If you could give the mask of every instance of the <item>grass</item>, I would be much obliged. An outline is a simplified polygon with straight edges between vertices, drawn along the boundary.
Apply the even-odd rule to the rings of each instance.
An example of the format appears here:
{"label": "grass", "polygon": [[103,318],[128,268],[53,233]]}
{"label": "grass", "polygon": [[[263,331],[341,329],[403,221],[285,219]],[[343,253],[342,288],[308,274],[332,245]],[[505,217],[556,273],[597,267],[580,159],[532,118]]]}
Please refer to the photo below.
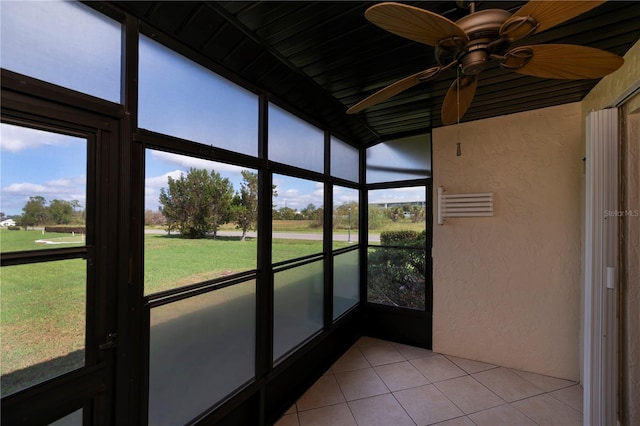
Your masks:
{"label": "grass", "polygon": [[[0,321],[2,396],[82,365],[85,335],[86,260],[76,259],[5,267],[0,270]],[[257,268],[258,244],[254,237],[242,242],[236,237],[190,240],[164,234],[147,234],[145,238],[145,295]],[[0,251],[5,252],[45,249],[84,245],[79,239],[74,240],[69,234],[45,233],[39,230],[15,231],[0,229]],[[274,239],[272,249],[273,263],[322,252],[322,240]],[[273,221],[274,232],[320,233],[311,221]],[[391,223],[385,229],[413,229],[413,225]],[[49,245],[35,242],[42,239],[68,243],[63,245]],[[333,248],[347,247],[350,243],[334,241]],[[415,229],[425,229],[418,224]]]}
{"label": "grass", "polygon": [[86,261],[82,259],[69,260],[3,267],[1,273],[0,289],[1,293],[0,306],[0,337],[2,345],[0,360],[2,375],[2,395],[25,386],[25,379],[21,378],[17,383],[4,375],[57,358],[60,363],[52,363],[47,370],[35,377],[27,372],[28,376],[26,380],[29,385],[80,366],[76,364],[68,367],[65,355],[84,349],[85,336]]}
{"label": "grass", "polygon": [[[75,259],[4,267],[0,271],[0,320],[2,396],[82,365],[85,335],[86,260]],[[238,237],[220,237],[216,239],[189,240],[163,234],[150,234],[145,236],[145,293],[149,294],[160,291],[257,268],[257,240],[251,237],[242,243]],[[2,252],[18,251],[62,247],[36,243],[35,240],[69,238],[68,234],[41,233],[43,231],[10,231],[3,228],[0,232],[0,245]],[[273,242],[273,262],[322,252],[322,241],[278,239]]]}
{"label": "grass", "polygon": [[[272,231],[278,233],[284,233],[289,232],[294,233],[306,233],[321,234],[323,230],[316,221],[310,220],[272,220]],[[405,230],[412,230],[421,231],[425,229],[424,222],[413,223],[411,220],[401,220],[394,222],[387,220],[380,228],[370,229],[368,232],[378,234],[384,231]],[[233,222],[220,226],[219,230],[224,231],[239,231]],[[349,231],[347,228],[339,228],[332,231],[336,233],[345,234]],[[146,229],[165,230],[165,226],[147,226]],[[357,224],[354,222],[351,232],[356,234],[358,230]]]}
{"label": "grass", "polygon": [[[202,239],[194,240],[182,239],[177,236],[157,235],[145,235],[145,294],[149,294],[257,268],[257,239],[249,238],[242,243],[238,237],[219,237],[215,239]],[[310,240],[274,239],[272,249],[273,263],[322,252],[322,241]],[[346,247],[348,243],[334,242],[334,248]]]}
{"label": "grass", "polygon": [[242,242],[237,238],[200,239],[190,240],[173,236],[159,235],[145,235],[145,294],[151,293],[195,283],[246,270],[255,269],[257,262],[257,240],[252,238]]}
{"label": "grass", "polygon": [[[6,252],[32,250],[80,246],[84,245],[83,235],[73,236],[67,233],[57,233],[45,232],[41,230],[21,230],[17,231],[5,229],[0,229],[0,252]],[[64,243],[62,244],[46,244],[42,242],[36,242],[41,240],[53,242]]]}

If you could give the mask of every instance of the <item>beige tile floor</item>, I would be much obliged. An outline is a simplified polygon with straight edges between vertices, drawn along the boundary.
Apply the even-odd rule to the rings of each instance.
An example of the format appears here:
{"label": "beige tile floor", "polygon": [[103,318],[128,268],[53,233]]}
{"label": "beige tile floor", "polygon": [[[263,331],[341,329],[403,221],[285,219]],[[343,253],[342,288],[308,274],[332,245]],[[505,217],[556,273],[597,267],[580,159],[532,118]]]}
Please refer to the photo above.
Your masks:
{"label": "beige tile floor", "polygon": [[375,426],[421,426],[434,424],[456,426],[582,425],[582,387],[574,382],[437,353],[427,350],[363,336],[313,385],[309,388],[276,424],[276,426],[340,426],[344,425]]}

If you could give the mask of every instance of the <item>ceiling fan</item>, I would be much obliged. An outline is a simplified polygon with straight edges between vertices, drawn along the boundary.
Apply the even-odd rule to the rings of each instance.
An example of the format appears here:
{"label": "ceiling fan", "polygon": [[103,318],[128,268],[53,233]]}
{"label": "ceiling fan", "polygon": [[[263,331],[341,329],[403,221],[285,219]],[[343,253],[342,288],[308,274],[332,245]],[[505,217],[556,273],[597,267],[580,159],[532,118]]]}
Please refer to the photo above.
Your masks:
{"label": "ceiling fan", "polygon": [[486,67],[490,60],[496,60],[502,68],[518,73],[537,77],[559,79],[592,79],[602,77],[618,69],[624,62],[623,58],[603,50],[578,45],[560,44],[523,45],[512,47],[512,43],[530,35],[541,32],[597,7],[606,1],[591,0],[585,1],[563,1],[531,0],[513,14],[502,9],[475,10],[475,1],[457,1],[458,5],[470,8],[470,14],[454,22],[440,15],[417,7],[391,2],[379,3],[365,10],[366,19],[389,32],[414,41],[435,47],[435,54],[438,65],[404,78],[380,90],[348,109],[347,113],[354,114],[384,101],[420,83],[432,80],[444,71],[458,69],[457,76],[447,92],[441,109],[441,119],[444,126],[458,122],[470,106],[476,91],[479,75]]}

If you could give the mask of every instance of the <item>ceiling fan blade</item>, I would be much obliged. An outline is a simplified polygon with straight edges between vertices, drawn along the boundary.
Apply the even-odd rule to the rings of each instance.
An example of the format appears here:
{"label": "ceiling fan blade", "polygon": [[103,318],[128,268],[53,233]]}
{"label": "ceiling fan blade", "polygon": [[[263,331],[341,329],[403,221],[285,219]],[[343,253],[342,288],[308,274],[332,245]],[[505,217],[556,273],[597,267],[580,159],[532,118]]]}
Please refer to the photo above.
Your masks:
{"label": "ceiling fan blade", "polygon": [[[517,40],[527,35],[541,32],[560,24],[588,11],[606,2],[606,0],[566,1],[531,0],[510,17],[502,26],[500,30],[500,35],[509,37],[513,40]],[[533,20],[526,18],[533,18]]]}
{"label": "ceiling fan blade", "polygon": [[477,88],[478,80],[476,76],[469,76],[463,75],[453,82],[446,94],[442,107],[441,114],[441,120],[444,125],[448,125],[456,123],[465,113],[469,107],[474,97]]}
{"label": "ceiling fan blade", "polygon": [[371,22],[392,33],[408,39],[436,47],[441,40],[451,38],[456,38],[461,39],[465,42],[468,41],[468,36],[459,26],[452,21],[442,16],[426,10],[412,6],[397,3],[388,2],[384,3],[380,3],[370,7],[365,13],[365,17]]}
{"label": "ceiling fan blade", "polygon": [[624,59],[612,53],[599,49],[577,45],[559,44],[522,46],[512,49],[505,55],[506,59],[500,65],[517,73],[539,77],[558,79],[593,79],[602,77],[616,70],[624,63]]}
{"label": "ceiling fan blade", "polygon": [[436,66],[404,78],[380,90],[361,101],[347,110],[347,114],[354,114],[386,100],[420,83],[436,77],[440,72],[442,68],[438,66]]}

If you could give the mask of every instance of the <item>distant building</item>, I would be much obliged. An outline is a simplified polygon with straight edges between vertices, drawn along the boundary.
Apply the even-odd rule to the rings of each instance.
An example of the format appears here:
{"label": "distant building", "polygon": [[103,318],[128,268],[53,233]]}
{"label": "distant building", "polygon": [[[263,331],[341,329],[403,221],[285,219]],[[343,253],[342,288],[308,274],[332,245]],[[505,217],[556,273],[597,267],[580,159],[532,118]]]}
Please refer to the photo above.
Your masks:
{"label": "distant building", "polygon": [[0,222],[0,226],[5,227],[16,226],[16,222],[12,219],[7,219],[5,220]]}

